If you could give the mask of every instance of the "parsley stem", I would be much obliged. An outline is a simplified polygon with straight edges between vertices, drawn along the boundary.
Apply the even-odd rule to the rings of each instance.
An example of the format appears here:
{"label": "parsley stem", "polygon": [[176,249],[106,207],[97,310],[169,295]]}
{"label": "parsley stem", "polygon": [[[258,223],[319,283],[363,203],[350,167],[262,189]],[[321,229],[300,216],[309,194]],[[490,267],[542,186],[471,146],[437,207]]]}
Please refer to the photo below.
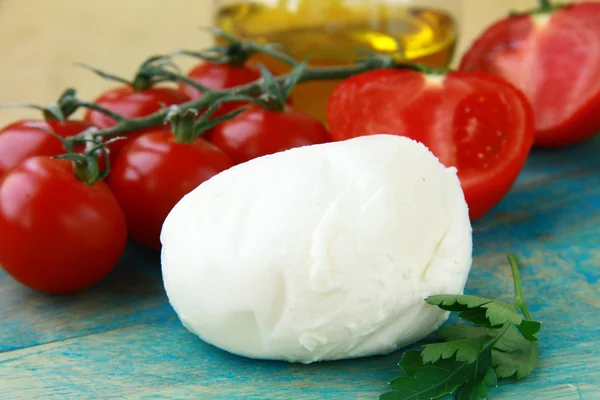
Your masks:
{"label": "parsley stem", "polygon": [[517,256],[513,254],[509,254],[507,257],[512,271],[514,287],[516,299],[515,305],[522,311],[524,315],[527,320],[533,320],[531,315],[525,302],[522,290],[521,277],[518,264],[518,260]]}

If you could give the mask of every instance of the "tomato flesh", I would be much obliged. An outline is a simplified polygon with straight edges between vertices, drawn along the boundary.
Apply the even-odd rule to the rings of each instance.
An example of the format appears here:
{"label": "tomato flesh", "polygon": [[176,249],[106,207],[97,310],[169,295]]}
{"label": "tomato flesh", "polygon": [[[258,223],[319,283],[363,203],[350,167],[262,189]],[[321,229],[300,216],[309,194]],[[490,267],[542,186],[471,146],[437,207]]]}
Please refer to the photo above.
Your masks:
{"label": "tomato flesh", "polygon": [[328,104],[328,121],[333,140],[343,140],[357,136],[386,133],[409,137],[426,145],[440,160],[444,165],[456,167],[473,220],[478,218],[498,203],[510,189],[524,165],[532,145],[534,129],[532,110],[522,93],[500,78],[481,72],[452,72],[444,76],[427,76],[419,72],[408,70],[389,70],[385,69],[360,74],[343,81],[333,93]]}
{"label": "tomato flesh", "polygon": [[481,70],[503,77],[525,93],[534,110],[536,122],[535,144],[539,146],[564,146],[582,141],[600,131],[600,38],[600,3],[585,2],[557,10],[550,14],[518,16],[502,20],[490,27],[473,45],[461,62],[461,70]]}
{"label": "tomato flesh", "polygon": [[115,266],[124,249],[127,236],[124,216],[117,202],[104,182],[97,182],[92,187],[78,181],[74,176],[71,161],[40,156],[30,158],[13,168],[0,179],[0,263],[11,276],[25,285],[36,290],[52,293],[71,293],[85,289],[100,280]]}
{"label": "tomato flesh", "polygon": [[160,232],[164,221],[170,211],[182,197],[203,182],[220,172],[233,166],[231,159],[219,149],[202,138],[198,138],[191,144],[177,143],[171,131],[155,131],[140,136],[126,145],[117,159],[108,180],[109,185],[125,214],[131,237],[140,243],[154,249],[160,249]]}

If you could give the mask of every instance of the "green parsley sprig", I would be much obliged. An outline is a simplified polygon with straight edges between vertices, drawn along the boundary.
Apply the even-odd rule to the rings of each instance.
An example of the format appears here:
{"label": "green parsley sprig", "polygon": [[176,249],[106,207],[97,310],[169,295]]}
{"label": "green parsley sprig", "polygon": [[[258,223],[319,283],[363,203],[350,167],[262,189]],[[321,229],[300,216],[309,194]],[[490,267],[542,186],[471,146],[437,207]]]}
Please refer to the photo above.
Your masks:
{"label": "green parsley sprig", "polygon": [[513,377],[520,379],[529,375],[536,368],[539,352],[539,343],[536,335],[541,329],[541,322],[533,321],[524,300],[517,257],[509,254],[508,260],[512,270],[516,299],[513,305],[489,299],[467,295],[438,295],[427,298],[426,302],[447,311],[458,312],[461,319],[473,325],[458,323],[443,326],[435,333],[443,342],[424,345],[421,350],[409,350],[404,353],[399,365],[405,374],[391,381],[390,385],[393,390],[381,395],[380,400],[429,400],[455,393],[458,400],[470,400],[487,399],[489,387],[497,387],[498,379]]}

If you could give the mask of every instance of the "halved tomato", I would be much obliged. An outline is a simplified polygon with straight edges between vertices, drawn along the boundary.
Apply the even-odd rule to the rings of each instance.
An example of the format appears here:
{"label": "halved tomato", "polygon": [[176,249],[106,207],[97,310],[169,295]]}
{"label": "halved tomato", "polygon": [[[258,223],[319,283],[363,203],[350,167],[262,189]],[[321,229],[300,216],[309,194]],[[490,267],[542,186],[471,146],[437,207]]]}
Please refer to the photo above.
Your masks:
{"label": "halved tomato", "polygon": [[535,145],[552,147],[568,145],[587,139],[600,131],[600,2],[585,2],[540,13],[522,15],[506,18],[489,27],[465,55],[460,66],[461,70],[481,70],[503,77],[525,93],[534,110],[536,122]]}
{"label": "halved tomato", "polygon": [[336,88],[329,99],[327,120],[333,140],[342,140],[359,136],[384,133],[406,136],[423,143],[437,156],[444,165],[456,167],[469,206],[471,219],[477,219],[500,201],[510,189],[524,165],[532,145],[534,132],[534,121],[531,107],[522,93],[501,78],[482,72],[451,72],[444,75],[430,75],[412,70],[381,69],[360,74],[345,80]]}

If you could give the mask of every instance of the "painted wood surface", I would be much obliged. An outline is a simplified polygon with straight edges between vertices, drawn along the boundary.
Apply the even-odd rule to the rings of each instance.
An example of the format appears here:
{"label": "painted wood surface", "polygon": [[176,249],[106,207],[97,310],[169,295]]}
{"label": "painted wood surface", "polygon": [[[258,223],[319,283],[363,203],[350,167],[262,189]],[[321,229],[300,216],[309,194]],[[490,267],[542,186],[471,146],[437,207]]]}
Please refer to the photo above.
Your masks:
{"label": "painted wood surface", "polygon": [[[255,399],[374,399],[388,389],[387,382],[398,374],[397,362],[400,354],[356,360],[305,365],[251,360],[228,354],[204,343],[182,327],[167,301],[161,283],[158,255],[132,245],[119,266],[109,277],[88,292],[72,297],[59,297],[39,294],[22,287],[0,272],[0,399]],[[532,313],[545,324],[541,333],[541,358],[539,368],[533,375],[518,383],[508,382],[491,391],[491,399],[600,399],[600,141],[600,137],[581,145],[563,150],[535,151],[517,184],[506,199],[493,212],[474,224],[475,261],[467,286],[467,293],[509,300],[513,296],[510,272],[505,260],[506,252],[515,252],[521,257],[525,291]]]}

